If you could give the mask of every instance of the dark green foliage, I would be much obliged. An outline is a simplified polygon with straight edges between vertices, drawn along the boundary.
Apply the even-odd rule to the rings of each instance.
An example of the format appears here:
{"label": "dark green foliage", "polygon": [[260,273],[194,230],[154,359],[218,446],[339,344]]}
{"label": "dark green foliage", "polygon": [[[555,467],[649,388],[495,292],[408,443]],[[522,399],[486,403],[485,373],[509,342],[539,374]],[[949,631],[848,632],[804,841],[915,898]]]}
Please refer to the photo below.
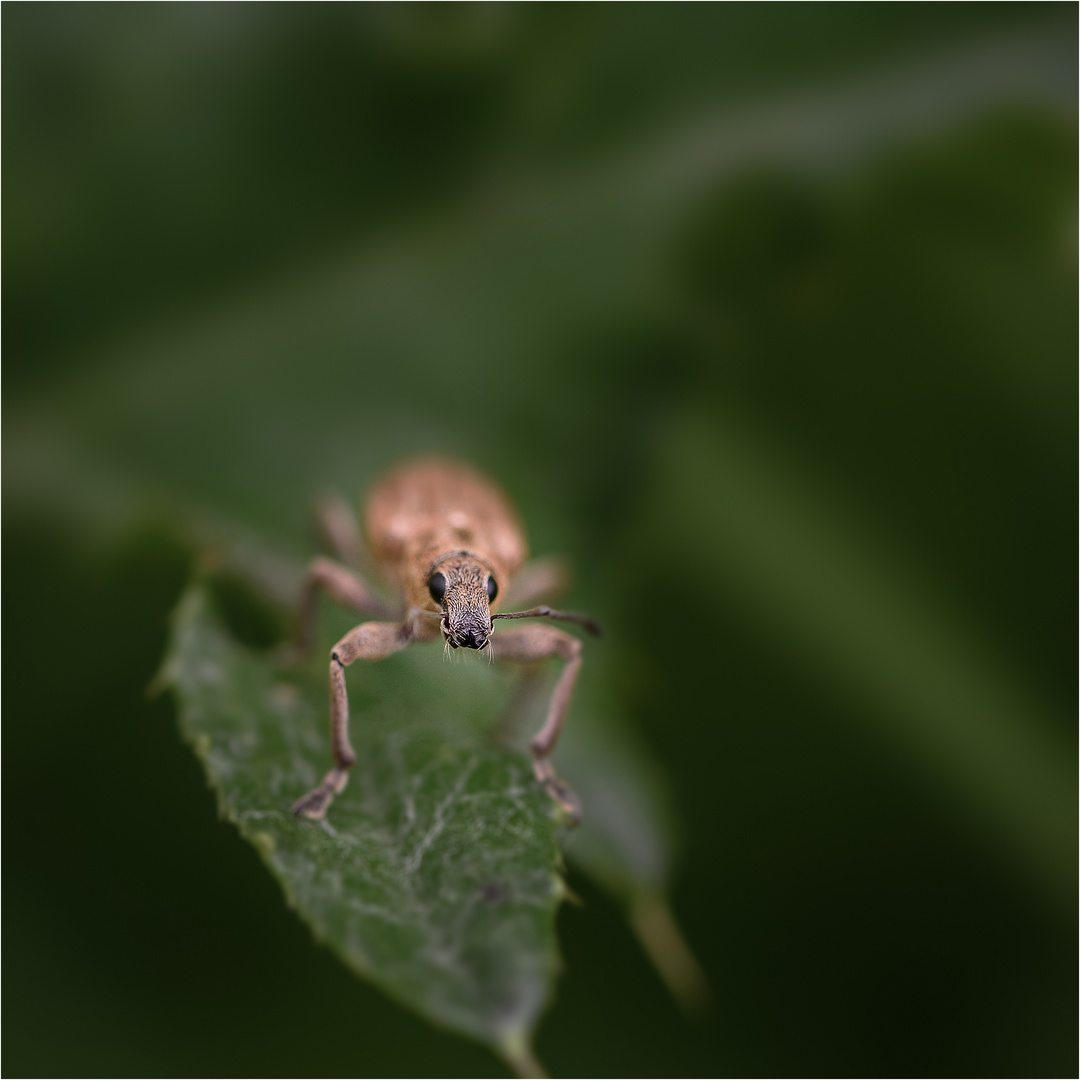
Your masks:
{"label": "dark green foliage", "polygon": [[[482,1075],[502,1067],[484,1048],[419,1020],[316,946],[252,847],[216,815],[201,769],[177,737],[174,698],[144,699],[192,563],[227,566],[207,585],[228,632],[220,648],[265,673],[311,543],[309,501],[324,488],[358,495],[387,463],[432,449],[465,457],[509,489],[536,554],[565,554],[576,574],[564,604],[601,619],[555,763],[583,797],[585,824],[558,841],[584,909],[564,904],[556,918],[565,968],[537,1037],[539,1055],[555,1075],[1070,1075],[1075,1069],[1075,706],[1076,8],[1069,5],[687,5],[29,6],[4,9],[5,955],[8,1071],[22,1075]],[[422,754],[483,752],[516,769],[554,670],[516,703],[501,671],[415,655],[349,672],[354,710],[372,767],[453,699],[471,719],[408,745]],[[626,925],[666,895],[715,989],[719,1007],[699,1028],[686,1025]],[[278,814],[326,764],[324,663],[273,678],[295,687],[312,757],[273,801]],[[282,571],[274,601],[241,583]],[[341,814],[367,813],[358,773]],[[323,646],[350,623],[326,609]]]}

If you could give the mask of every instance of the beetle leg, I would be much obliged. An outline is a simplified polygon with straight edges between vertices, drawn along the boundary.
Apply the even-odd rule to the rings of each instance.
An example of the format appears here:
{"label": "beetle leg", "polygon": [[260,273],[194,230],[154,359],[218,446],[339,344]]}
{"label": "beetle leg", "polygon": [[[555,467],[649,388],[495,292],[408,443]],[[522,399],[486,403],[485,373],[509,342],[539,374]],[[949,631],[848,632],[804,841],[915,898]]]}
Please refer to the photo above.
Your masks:
{"label": "beetle leg", "polygon": [[348,503],[336,493],[325,493],[314,502],[315,526],[321,545],[337,560],[351,567],[359,567],[362,547],[356,517]]}
{"label": "beetle leg", "polygon": [[503,603],[508,607],[527,607],[543,601],[549,601],[564,591],[568,587],[570,574],[566,562],[556,557],[542,557],[530,561],[524,565],[510,581]]}
{"label": "beetle leg", "polygon": [[359,660],[372,661],[382,659],[406,647],[412,639],[408,624],[368,622],[358,625],[332,648],[329,669],[330,691],[330,724],[331,746],[335,767],[327,773],[321,784],[297,801],[292,808],[293,814],[315,820],[324,816],[335,795],[340,794],[347,784],[348,772],[357,759],[348,737],[349,712],[344,668]]}
{"label": "beetle leg", "polygon": [[340,605],[362,613],[391,617],[397,614],[358,573],[323,557],[316,557],[309,565],[303,584],[294,639],[296,649],[302,653],[309,650],[313,642],[318,593],[323,589]]}
{"label": "beetle leg", "polygon": [[550,796],[574,825],[581,821],[581,804],[574,792],[557,776],[549,759],[565,723],[574,687],[582,663],[580,641],[564,631],[549,625],[531,625],[502,629],[492,637],[489,647],[493,649],[495,657],[516,660],[540,660],[552,657],[561,657],[565,664],[550,698],[546,719],[541,729],[530,743],[535,775]]}

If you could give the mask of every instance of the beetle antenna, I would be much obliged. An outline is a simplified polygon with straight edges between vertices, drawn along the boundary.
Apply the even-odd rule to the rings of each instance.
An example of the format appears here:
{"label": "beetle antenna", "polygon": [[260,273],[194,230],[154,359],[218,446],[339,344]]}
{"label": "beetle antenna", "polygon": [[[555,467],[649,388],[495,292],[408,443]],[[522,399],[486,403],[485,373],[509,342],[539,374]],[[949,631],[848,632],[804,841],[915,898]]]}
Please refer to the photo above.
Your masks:
{"label": "beetle antenna", "polygon": [[572,622],[581,626],[593,636],[600,637],[604,634],[602,628],[597,622],[582,614],[558,611],[544,605],[526,611],[510,613],[501,613],[492,615],[491,619],[514,619],[538,617],[549,617],[556,620]]}

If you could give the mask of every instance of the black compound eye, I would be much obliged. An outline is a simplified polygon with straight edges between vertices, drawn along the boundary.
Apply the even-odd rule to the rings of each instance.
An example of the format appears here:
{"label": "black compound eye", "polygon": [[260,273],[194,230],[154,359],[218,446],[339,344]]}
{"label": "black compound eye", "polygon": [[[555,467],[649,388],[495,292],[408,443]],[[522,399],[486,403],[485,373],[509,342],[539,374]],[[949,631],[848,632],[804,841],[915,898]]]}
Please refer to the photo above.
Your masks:
{"label": "black compound eye", "polygon": [[498,586],[493,576],[489,575],[486,581],[486,590],[489,602],[493,602],[498,594]]}
{"label": "black compound eye", "polygon": [[438,573],[433,574],[429,581],[429,592],[433,600],[440,603],[445,594],[447,582],[445,577],[442,573]]}

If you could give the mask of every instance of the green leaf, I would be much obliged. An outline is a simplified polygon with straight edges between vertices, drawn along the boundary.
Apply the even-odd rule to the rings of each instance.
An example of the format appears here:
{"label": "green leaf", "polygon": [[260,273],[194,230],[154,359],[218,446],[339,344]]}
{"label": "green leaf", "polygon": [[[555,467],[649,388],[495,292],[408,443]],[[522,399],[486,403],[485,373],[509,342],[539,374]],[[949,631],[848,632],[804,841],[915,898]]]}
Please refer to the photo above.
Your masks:
{"label": "green leaf", "polygon": [[[582,825],[566,836],[563,846],[567,859],[620,904],[641,944],[671,993],[687,1013],[699,1015],[711,1008],[711,991],[669,908],[667,898],[677,832],[675,818],[664,779],[649,750],[636,736],[633,723],[616,702],[615,689],[619,684],[616,641],[589,642],[586,663],[578,683],[569,720],[554,757],[558,770],[582,800],[586,811]],[[498,714],[497,733],[503,743],[525,753],[531,736],[541,729],[557,670],[552,664],[546,672],[533,670],[521,677],[511,669],[470,664],[468,654],[457,654],[453,677],[429,685],[430,669],[410,673],[409,684],[392,683],[375,697],[370,693],[398,659],[362,668],[367,702],[389,695],[403,701],[416,694],[410,714],[415,717],[426,708],[422,695],[442,695],[453,689],[461,695],[460,716],[469,715],[483,699],[490,735],[490,719]],[[257,636],[265,643],[284,628],[281,616],[295,601],[303,567],[255,542],[235,540],[221,554],[223,575],[214,580],[217,595],[228,581],[253,601],[252,586],[263,604],[277,606],[277,614],[262,613],[276,627]],[[327,605],[323,616],[332,623],[324,635],[327,647],[351,626],[356,619]],[[319,693],[325,695],[325,673],[319,669]],[[356,692],[350,689],[350,698],[355,708]]]}
{"label": "green leaf", "polygon": [[[714,1002],[709,984],[672,914],[666,896],[673,867],[677,830],[664,777],[647,747],[637,737],[629,717],[615,703],[614,689],[618,684],[615,641],[590,642],[570,716],[554,757],[559,773],[580,797],[585,812],[581,825],[566,836],[564,850],[567,859],[621,905],[638,940],[676,1001],[692,1017],[709,1013]],[[556,672],[543,677],[527,674],[514,694],[513,707],[503,712],[503,738],[522,748],[541,726]]]}
{"label": "green leaf", "polygon": [[331,762],[326,737],[326,677],[322,661],[285,674],[268,657],[235,643],[223,627],[206,586],[195,584],[179,605],[163,678],[176,690],[182,732],[202,759],[224,815],[256,847],[299,915],[352,969],[425,1018],[489,1045],[523,1075],[538,1070],[528,1046],[559,966],[553,920],[563,892],[553,806],[534,780],[527,758],[493,743],[491,726],[513,673],[485,670],[487,664],[457,662],[452,673],[439,650],[417,647],[383,662],[349,670],[356,765],[349,785],[321,824],[298,820],[289,812],[292,801],[318,781]]}

